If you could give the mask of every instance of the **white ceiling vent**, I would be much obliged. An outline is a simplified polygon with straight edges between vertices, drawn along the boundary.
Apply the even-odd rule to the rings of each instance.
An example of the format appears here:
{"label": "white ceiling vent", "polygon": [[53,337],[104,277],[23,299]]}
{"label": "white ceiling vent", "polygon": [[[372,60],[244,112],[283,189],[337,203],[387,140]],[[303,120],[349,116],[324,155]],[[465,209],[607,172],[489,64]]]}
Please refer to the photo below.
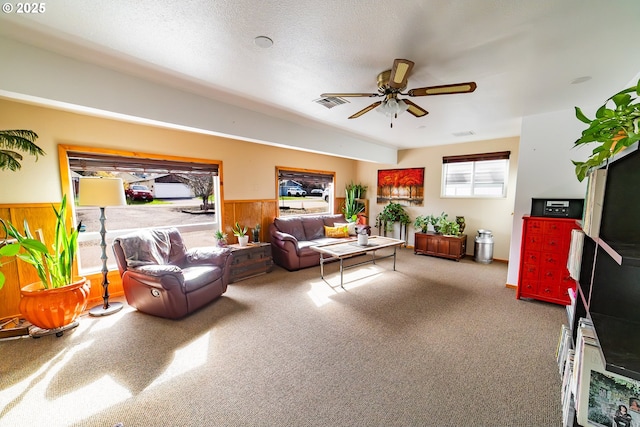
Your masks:
{"label": "white ceiling vent", "polygon": [[325,98],[320,98],[313,101],[330,109],[336,106],[346,103],[350,102],[340,97],[323,97]]}
{"label": "white ceiling vent", "polygon": [[475,135],[475,132],[471,131],[460,131],[458,132],[454,132],[453,135],[457,137],[461,137]]}

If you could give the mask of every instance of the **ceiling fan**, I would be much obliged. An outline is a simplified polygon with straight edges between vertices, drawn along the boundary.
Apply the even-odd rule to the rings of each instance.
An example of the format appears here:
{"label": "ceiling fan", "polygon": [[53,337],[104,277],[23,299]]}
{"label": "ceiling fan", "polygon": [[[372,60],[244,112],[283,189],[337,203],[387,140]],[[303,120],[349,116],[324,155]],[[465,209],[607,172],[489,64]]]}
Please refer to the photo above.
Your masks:
{"label": "ceiling fan", "polygon": [[[477,86],[475,82],[471,82],[416,88],[403,92],[406,88],[409,74],[415,63],[406,59],[395,59],[391,69],[381,72],[377,77],[378,93],[323,93],[321,97],[326,98],[335,97],[339,98],[346,97],[384,97],[382,101],[377,101],[352,115],[348,119],[355,119],[374,109],[394,119],[405,110],[416,117],[425,116],[429,112],[407,99],[399,99],[398,95],[413,97],[462,93],[469,93],[474,91]],[[393,121],[390,126],[393,127]]]}

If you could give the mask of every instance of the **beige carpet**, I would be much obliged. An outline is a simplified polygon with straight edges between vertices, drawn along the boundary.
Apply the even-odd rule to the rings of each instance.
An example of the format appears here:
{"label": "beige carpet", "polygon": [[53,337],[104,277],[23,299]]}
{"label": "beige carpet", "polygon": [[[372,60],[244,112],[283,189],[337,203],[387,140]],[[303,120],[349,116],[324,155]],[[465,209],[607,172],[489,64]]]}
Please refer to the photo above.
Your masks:
{"label": "beige carpet", "polygon": [[[319,280],[319,267],[291,273],[277,267],[272,273],[233,284],[222,298],[183,320],[172,321],[141,314],[128,307],[114,315],[102,318],[83,317],[79,327],[61,337],[26,338],[0,341],[0,426],[112,426],[121,421],[125,427],[148,426],[561,426],[560,381],[554,354],[561,324],[566,322],[565,308],[551,304],[515,300],[515,290],[505,288],[506,264],[479,265],[468,258],[459,262],[417,255],[409,249],[401,249],[395,273],[390,259],[346,271],[346,291]],[[331,264],[328,280],[338,286],[337,264]]]}

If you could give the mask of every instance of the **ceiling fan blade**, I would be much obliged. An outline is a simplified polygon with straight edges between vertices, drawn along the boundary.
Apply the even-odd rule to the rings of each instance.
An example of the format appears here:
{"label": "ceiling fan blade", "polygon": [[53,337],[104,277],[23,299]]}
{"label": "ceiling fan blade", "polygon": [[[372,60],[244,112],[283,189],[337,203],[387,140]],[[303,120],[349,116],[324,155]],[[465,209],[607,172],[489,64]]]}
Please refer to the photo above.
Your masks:
{"label": "ceiling fan blade", "polygon": [[389,87],[397,89],[402,89],[406,88],[408,76],[414,65],[414,62],[404,59],[395,59],[394,62],[389,79]]}
{"label": "ceiling fan blade", "polygon": [[349,119],[352,119],[357,118],[379,106],[382,102],[383,101],[378,101],[374,103],[361,110],[349,117]]}
{"label": "ceiling fan blade", "polygon": [[324,93],[320,96],[324,98],[333,97],[378,97],[383,95],[376,93]]}
{"label": "ceiling fan blade", "polygon": [[411,89],[406,93],[410,96],[418,96],[441,95],[447,94],[466,93],[474,92],[477,86],[475,82],[466,82],[468,83],[463,83],[444,85],[419,88]]}
{"label": "ceiling fan blade", "polygon": [[408,107],[407,110],[408,112],[416,117],[420,117],[424,116],[428,114],[428,112],[421,107],[409,100],[405,99],[401,100],[406,103]]}

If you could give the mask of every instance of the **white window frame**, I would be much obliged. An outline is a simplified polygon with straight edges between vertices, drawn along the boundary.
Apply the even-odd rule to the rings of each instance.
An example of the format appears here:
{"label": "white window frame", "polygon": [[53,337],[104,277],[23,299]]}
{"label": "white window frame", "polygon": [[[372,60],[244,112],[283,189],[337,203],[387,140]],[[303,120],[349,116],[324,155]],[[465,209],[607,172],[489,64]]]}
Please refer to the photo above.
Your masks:
{"label": "white window frame", "polygon": [[[443,157],[441,188],[441,198],[507,198],[507,192],[509,173],[509,162],[510,152],[503,152]],[[487,165],[489,162],[497,164],[502,163],[503,168],[502,172],[503,180],[480,184],[478,181],[479,175],[478,166]],[[450,182],[451,172],[451,168],[463,169],[465,174],[469,175],[469,181],[459,185]],[[491,187],[496,187],[500,186],[500,193],[493,192],[485,193],[481,190]],[[459,192],[455,190],[456,185],[463,191]]]}

